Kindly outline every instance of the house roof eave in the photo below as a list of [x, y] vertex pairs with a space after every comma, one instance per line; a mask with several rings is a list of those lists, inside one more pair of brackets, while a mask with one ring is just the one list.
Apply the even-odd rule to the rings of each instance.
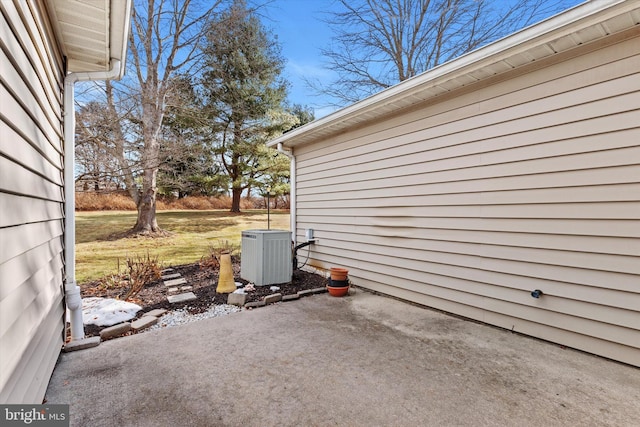
[[114, 59], [120, 61], [121, 67], [120, 76], [124, 73], [127, 45], [129, 34], [132, 0], [99, 0], [88, 2], [83, 2], [75, 0], [58, 0], [47, 4], [47, 11], [49, 15], [64, 55], [67, 59], [67, 71], [75, 73], [90, 72], [101, 72], [110, 70]]
[[425, 101], [477, 81], [510, 71], [530, 63], [574, 48], [640, 24], [640, 0], [607, 0], [585, 3], [462, 56], [402, 82], [365, 99], [298, 128], [268, 142], [267, 146], [273, 147], [279, 145], [290, 148], [303, 145], [322, 138], [326, 138], [368, 121], [376, 120], [414, 104]]

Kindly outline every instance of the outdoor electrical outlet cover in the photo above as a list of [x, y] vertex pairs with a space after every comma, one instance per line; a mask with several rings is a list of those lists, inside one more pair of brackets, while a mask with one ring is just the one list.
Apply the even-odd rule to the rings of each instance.
[[312, 240], [314, 239], [313, 234], [314, 234], [314, 230], [312, 229], [306, 229], [306, 239], [307, 241]]

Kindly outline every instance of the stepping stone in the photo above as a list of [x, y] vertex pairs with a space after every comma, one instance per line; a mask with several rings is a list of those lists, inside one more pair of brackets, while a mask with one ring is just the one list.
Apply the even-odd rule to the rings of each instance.
[[161, 271], [161, 274], [170, 273], [174, 271], [174, 269], [172, 268], [166, 268]]
[[242, 307], [245, 303], [247, 295], [245, 294], [240, 294], [232, 293], [228, 295], [228, 297], [227, 304], [232, 305], [234, 305]]
[[189, 301], [197, 299], [197, 298], [193, 292], [186, 292], [188, 293], [184, 293], [176, 295], [172, 295], [167, 297], [168, 301], [173, 304], [183, 302]]
[[98, 346], [100, 344], [101, 340], [100, 336], [95, 336], [86, 338], [79, 340], [70, 342], [64, 345], [63, 351], [66, 352], [76, 351]]
[[142, 329], [149, 327], [156, 323], [157, 323], [158, 319], [157, 317], [151, 316], [144, 316], [141, 318], [136, 320], [131, 323], [131, 329], [136, 331]]
[[176, 287], [171, 287], [167, 289], [167, 292], [170, 293], [175, 293], [179, 292], [179, 289]]
[[161, 279], [164, 280], [176, 279], [180, 277], [181, 277], [180, 273], [172, 273], [174, 274], [163, 275], [162, 274]]
[[183, 286], [179, 288], [181, 289], [179, 290], [184, 291], [190, 291], [194, 288], [191, 286]]
[[282, 295], [279, 293], [274, 293], [276, 294], [269, 295], [264, 297], [264, 299], [265, 305], [266, 305], [281, 301], [282, 299]]
[[153, 310], [148, 312], [143, 315], [148, 316], [160, 317], [168, 311], [165, 309], [155, 309]]
[[188, 283], [187, 282], [185, 278], [180, 277], [180, 278], [164, 281], [164, 285], [168, 287], [176, 286], [184, 284]]

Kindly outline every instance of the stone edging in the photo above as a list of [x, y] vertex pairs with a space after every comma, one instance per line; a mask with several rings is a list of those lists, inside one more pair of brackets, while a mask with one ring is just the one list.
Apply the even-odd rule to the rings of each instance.
[[72, 341], [64, 345], [63, 350], [64, 352], [68, 352], [80, 350], [93, 347], [99, 345], [101, 341], [121, 336], [132, 330], [136, 331], [139, 330], [144, 329], [156, 323], [161, 316], [165, 314], [168, 311], [164, 309], [155, 309], [142, 314], [143, 316], [130, 322], [123, 322], [106, 328], [100, 331], [100, 335], [77, 341]]
[[[143, 316], [130, 322], [125, 322], [108, 327], [100, 331], [100, 335], [88, 338], [79, 342], [73, 342], [68, 343], [63, 347], [63, 351], [67, 352], [79, 350], [96, 346], [102, 341], [122, 336], [132, 330], [136, 331], [148, 328], [158, 322], [159, 318], [168, 311], [164, 309], [155, 309], [142, 314]], [[327, 292], [326, 287], [320, 287], [311, 289], [300, 291], [295, 294], [283, 295], [280, 293], [276, 293], [266, 296], [263, 300], [245, 303], [246, 294], [229, 294], [227, 304], [234, 305], [250, 310], [254, 308], [267, 306], [277, 302], [283, 302], [297, 300], [303, 297]], [[229, 297], [237, 300], [234, 302], [229, 302]]]
[[[326, 286], [312, 289], [300, 291], [295, 294], [287, 295], [283, 295], [280, 293], [275, 293], [264, 297], [264, 300], [245, 303], [243, 302], [246, 298], [246, 294], [229, 294], [227, 304], [240, 306], [246, 309], [251, 309], [259, 307], [263, 307], [278, 302], [283, 301], [283, 302], [295, 300], [306, 296], [323, 293], [327, 292]], [[231, 295], [238, 295], [234, 296]]]

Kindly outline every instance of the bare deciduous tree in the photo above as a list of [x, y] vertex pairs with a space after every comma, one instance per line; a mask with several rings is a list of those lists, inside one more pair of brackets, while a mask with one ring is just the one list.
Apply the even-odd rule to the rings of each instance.
[[[113, 119], [119, 116], [119, 110], [126, 99], [136, 99], [137, 111], [129, 115], [129, 120], [136, 119], [138, 128], [138, 155], [133, 159], [140, 164], [141, 174], [137, 183], [134, 174], [134, 168], [130, 165], [132, 158], [125, 150], [126, 141], [133, 136], [120, 127], [115, 136], [116, 155], [121, 165], [127, 189], [137, 206], [138, 214], [137, 221], [131, 232], [149, 234], [160, 232], [156, 217], [157, 174], [161, 161], [161, 130], [169, 96], [175, 85], [176, 74], [188, 75], [192, 73], [199, 52], [202, 30], [222, 0], [205, 1], [199, 4], [192, 0], [137, 0], [132, 11], [132, 29], [129, 42], [129, 76], [121, 83], [107, 86], [107, 99]], [[117, 88], [120, 92], [116, 95], [111, 88]]]
[[108, 116], [108, 111], [105, 104], [97, 101], [91, 101], [79, 107], [76, 114], [77, 119], [75, 155], [76, 161], [76, 182], [82, 182], [84, 191], [90, 189], [94, 191], [109, 190], [120, 187], [120, 182], [117, 163], [105, 141], [113, 140], [113, 132], [114, 128]]
[[[320, 90], [338, 100], [338, 104], [354, 102], [518, 30], [558, 11], [578, 0], [507, 0], [503, 1], [487, 0], [336, 0], [340, 8], [335, 12], [330, 12], [326, 21], [335, 31], [332, 46], [321, 51], [327, 60], [327, 67], [337, 73], [338, 79]], [[317, 89], [319, 84], [312, 83]]]

